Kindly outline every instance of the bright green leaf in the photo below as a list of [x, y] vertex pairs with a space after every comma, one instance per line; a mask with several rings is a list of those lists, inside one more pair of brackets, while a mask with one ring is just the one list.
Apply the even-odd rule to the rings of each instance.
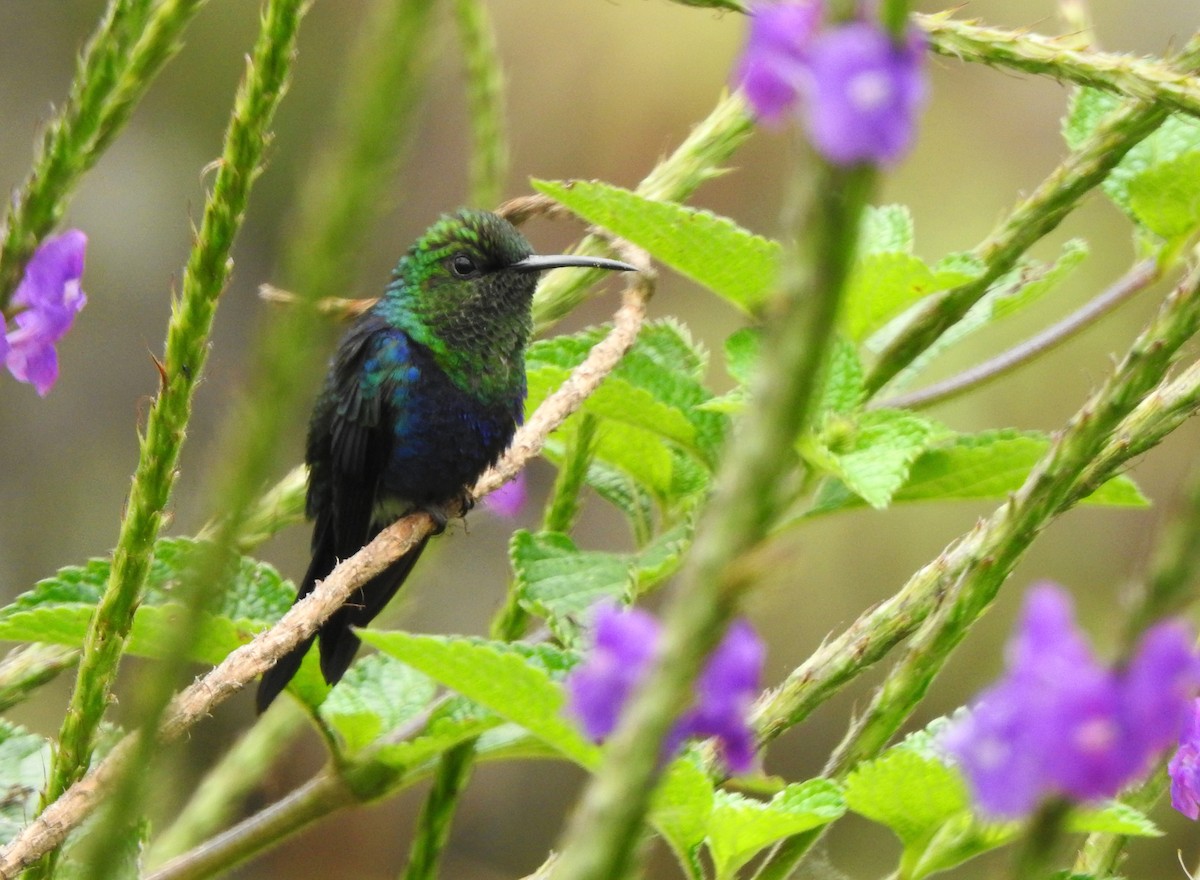
[[819, 437], [804, 449], [806, 457], [819, 468], [839, 478], [847, 487], [873, 507], [881, 509], [887, 506], [909, 477], [912, 467], [935, 437], [943, 431], [934, 423], [905, 411], [895, 410], [871, 410], [847, 417], [833, 416], [827, 419]]
[[564, 695], [560, 686], [552, 680], [545, 667], [547, 663], [558, 669], [567, 669], [571, 656], [542, 645], [534, 654], [506, 644], [460, 638], [365, 630], [360, 633], [363, 640], [420, 671], [505, 719], [523, 727], [563, 755], [585, 767], [593, 768], [598, 758], [598, 747], [586, 740], [564, 713]]
[[815, 779], [807, 782], [790, 785], [767, 802], [753, 800], [734, 793], [716, 791], [707, 841], [719, 878], [730, 878], [759, 852], [777, 841], [833, 821], [845, 813], [846, 807], [840, 787], [829, 780]]
[[969, 810], [970, 802], [965, 784], [957, 771], [940, 761], [911, 749], [900, 746], [888, 750], [880, 758], [860, 764], [847, 778], [845, 796], [848, 809], [891, 829], [906, 847], [929, 839], [939, 826], [958, 813]]
[[1077, 808], [1071, 812], [1065, 823], [1068, 831], [1078, 833], [1095, 833], [1142, 837], [1160, 837], [1164, 833], [1143, 813], [1133, 807], [1118, 801], [1110, 801], [1101, 806], [1090, 808]]
[[391, 657], [383, 654], [372, 654], [361, 658], [351, 666], [347, 673], [320, 706], [320, 716], [329, 729], [337, 735], [343, 746], [342, 752], [353, 754], [417, 715], [434, 697], [437, 689], [430, 679]]
[[[1124, 211], [1131, 214], [1131, 182], [1147, 170], [1172, 161], [1186, 153], [1200, 149], [1200, 120], [1181, 114], [1170, 117], [1152, 133], [1129, 150], [1103, 183], [1104, 192]], [[1069, 146], [1075, 150], [1122, 101], [1119, 97], [1096, 89], [1084, 88], [1074, 93], [1064, 127], [1064, 136]]]
[[912, 252], [914, 245], [914, 226], [911, 212], [906, 205], [898, 204], [879, 206], [868, 206], [862, 217], [861, 224], [859, 252], [860, 256], [881, 253], [907, 254]]
[[672, 762], [665, 772], [653, 796], [650, 811], [651, 820], [684, 864], [694, 863], [697, 849], [702, 843], [708, 829], [714, 801], [714, 789], [708, 776], [690, 757], [686, 756]]
[[1193, 233], [1200, 225], [1200, 150], [1194, 150], [1169, 161], [1154, 165], [1132, 179], [1129, 184], [1130, 209], [1139, 222], [1161, 237], [1169, 240], [1183, 238]]
[[533, 180], [534, 188], [558, 201], [583, 218], [607, 229], [643, 248], [656, 258], [747, 312], [756, 311], [771, 292], [778, 274], [781, 257], [780, 244], [745, 231], [729, 219], [674, 203], [651, 200], [624, 189], [597, 182], [577, 181], [557, 182]]

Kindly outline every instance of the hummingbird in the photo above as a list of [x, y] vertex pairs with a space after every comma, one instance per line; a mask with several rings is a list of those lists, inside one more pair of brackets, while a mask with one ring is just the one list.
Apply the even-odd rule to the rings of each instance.
[[[441, 532], [447, 523], [443, 505], [460, 497], [507, 448], [522, 418], [526, 393], [525, 350], [532, 332], [531, 304], [540, 271], [569, 266], [636, 272], [635, 266], [614, 260], [573, 255], [536, 256], [527, 240], [512, 224], [493, 213], [465, 209], [439, 218], [401, 258], [381, 299], [356, 319], [337, 347], [309, 423], [305, 456], [309, 471], [305, 515], [314, 522], [310, 563], [296, 595], [299, 602], [342, 560], [350, 557], [396, 519], [420, 510], [429, 511]], [[365, 625], [382, 611], [407, 578], [427, 544], [428, 536], [360, 588], [321, 627], [264, 674], [257, 691], [257, 711], [263, 712], [292, 679], [315, 638], [319, 640], [320, 666], [325, 682], [336, 685], [351, 664], [361, 642], [351, 628]]]

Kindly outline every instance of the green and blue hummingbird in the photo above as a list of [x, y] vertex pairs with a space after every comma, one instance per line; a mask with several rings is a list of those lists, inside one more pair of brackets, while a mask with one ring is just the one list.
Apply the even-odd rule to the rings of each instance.
[[[444, 526], [443, 505], [459, 497], [506, 450], [522, 417], [526, 393], [525, 350], [532, 331], [531, 302], [540, 271], [569, 265], [630, 272], [636, 267], [613, 260], [568, 255], [536, 256], [524, 236], [507, 221], [487, 211], [461, 210], [435, 222], [401, 259], [381, 300], [357, 319], [340, 342], [310, 419], [306, 451], [309, 473], [305, 512], [314, 523], [309, 566], [298, 591], [298, 602], [343, 559], [350, 557], [398, 517], [426, 509]], [[320, 667], [326, 682], [336, 684], [349, 667], [361, 642], [351, 629], [368, 623], [386, 606], [409, 574], [425, 546], [425, 539], [362, 587], [319, 628]], [[315, 637], [309, 637], [264, 674], [256, 695], [258, 710], [263, 712], [294, 676]]]

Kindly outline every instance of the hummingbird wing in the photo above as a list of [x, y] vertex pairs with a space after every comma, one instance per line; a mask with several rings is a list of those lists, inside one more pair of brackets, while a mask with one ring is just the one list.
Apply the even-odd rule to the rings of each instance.
[[[302, 600], [341, 560], [353, 555], [374, 537], [380, 527], [372, 522], [379, 481], [396, 438], [397, 418], [405, 410], [413, 374], [408, 335], [368, 312], [348, 333], [339, 348], [310, 422], [306, 458], [310, 470], [306, 512], [314, 522], [310, 564], [296, 596]], [[358, 643], [349, 626], [366, 622], [361, 612], [369, 608], [378, 613], [376, 594], [393, 594], [423, 548], [425, 542], [367, 584], [321, 627], [322, 654], [337, 653], [337, 664], [322, 663], [327, 680], [334, 683], [348, 667]], [[264, 674], [257, 693], [258, 710], [263, 712], [297, 672], [315, 636], [300, 643]]]

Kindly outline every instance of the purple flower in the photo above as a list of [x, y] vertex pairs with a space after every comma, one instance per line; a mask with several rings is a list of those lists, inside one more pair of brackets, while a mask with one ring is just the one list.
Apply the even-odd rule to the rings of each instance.
[[1200, 699], [1191, 703], [1187, 722], [1180, 738], [1179, 748], [1169, 762], [1168, 770], [1171, 781], [1171, 800], [1174, 808], [1194, 821], [1200, 818]]
[[862, 162], [891, 163], [902, 157], [911, 146], [917, 113], [926, 94], [922, 63], [925, 49], [923, 38], [913, 30], [902, 47], [875, 24], [853, 23], [821, 33], [810, 46], [811, 86], [804, 121], [815, 148], [829, 161], [842, 166]]
[[673, 753], [674, 745], [689, 737], [716, 738], [725, 765], [733, 772], [744, 773], [751, 769], [755, 753], [754, 736], [746, 721], [752, 704], [760, 689], [760, 682], [766, 650], [747, 621], [739, 620], [734, 622], [709, 659], [696, 684], [697, 702], [679, 721], [668, 745], [668, 750]]
[[[748, 622], [736, 621], [708, 660], [697, 682], [694, 702], [668, 735], [664, 751], [670, 756], [687, 737], [715, 737], [723, 760], [732, 772], [743, 773], [751, 768], [754, 757], [754, 736], [746, 721], [751, 704], [759, 690], [765, 650]], [[622, 613], [613, 603], [605, 602], [594, 607], [593, 646], [584, 663], [574, 669], [566, 679], [570, 709], [580, 720], [584, 730], [593, 740], [600, 741], [613, 731], [628, 697], [644, 677], [657, 653], [660, 634], [659, 623], [649, 614], [634, 608]]]
[[747, 44], [734, 77], [744, 90], [758, 118], [768, 124], [778, 123], [798, 103], [802, 86], [807, 76], [806, 68], [808, 47], [819, 26], [823, 11], [820, 0], [808, 0], [808, 2], [787, 2], [770, 5], [757, 5], [753, 10]]
[[1143, 773], [1183, 726], [1189, 701], [1200, 682], [1200, 666], [1184, 628], [1168, 621], [1145, 633], [1128, 667], [1119, 673], [1100, 666], [1075, 625], [1069, 596], [1058, 587], [1044, 585], [1033, 590], [1026, 601], [1017, 632], [1008, 649], [1008, 671], [1004, 678], [981, 694], [970, 713], [950, 726], [941, 739], [943, 747], [959, 762], [984, 812], [1000, 817], [1018, 817], [1030, 813], [1041, 799], [1052, 794], [1086, 802], [1112, 796]]
[[614, 602], [601, 602], [594, 607], [592, 649], [584, 663], [572, 670], [566, 681], [570, 699], [569, 708], [580, 720], [586, 734], [596, 742], [606, 737], [615, 729], [621, 711], [630, 694], [644, 675], [657, 652], [660, 627], [655, 618], [647, 612], [634, 608], [623, 611]]
[[912, 28], [900, 43], [873, 21], [860, 21], [820, 29], [821, 8], [818, 0], [755, 6], [746, 49], [738, 64], [736, 78], [757, 117], [766, 124], [776, 123], [793, 111], [800, 116], [815, 148], [826, 160], [841, 166], [863, 162], [892, 163], [902, 157], [912, 143], [917, 114], [925, 98], [924, 37]]
[[20, 381], [33, 384], [39, 395], [46, 396], [58, 377], [56, 344], [70, 328], [76, 315], [86, 303], [86, 297], [80, 286], [87, 240], [85, 234], [78, 230], [69, 230], [60, 235], [46, 239], [36, 250], [26, 266], [24, 275], [12, 298], [12, 305], [21, 309], [14, 318], [15, 328], [5, 330], [5, 346], [0, 350], [11, 373]]
[[525, 472], [521, 471], [515, 478], [483, 498], [484, 504], [491, 510], [503, 518], [512, 518], [517, 516], [527, 501], [527, 489]]

